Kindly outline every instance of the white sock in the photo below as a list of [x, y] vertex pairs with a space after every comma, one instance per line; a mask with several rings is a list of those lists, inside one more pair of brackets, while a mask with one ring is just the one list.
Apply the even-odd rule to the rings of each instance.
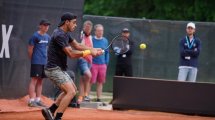
[[40, 102], [41, 98], [39, 97], [37, 97], [35, 101], [38, 102]]
[[34, 102], [36, 100], [34, 98], [30, 98], [29, 103]]

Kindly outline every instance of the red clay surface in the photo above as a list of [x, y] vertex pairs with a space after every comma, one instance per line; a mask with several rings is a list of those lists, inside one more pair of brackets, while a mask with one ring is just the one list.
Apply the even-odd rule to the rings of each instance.
[[[1, 113], [10, 112], [25, 112], [40, 110], [40, 108], [32, 107], [28, 107], [27, 105], [29, 98], [30, 97], [26, 96], [24, 97], [19, 99], [13, 100], [4, 99], [0, 99], [0, 115]], [[54, 102], [50, 99], [46, 97], [42, 96], [42, 98], [41, 98], [44, 103], [49, 106], [50, 105]]]
[[[63, 120], [215, 120], [215, 118], [195, 116], [191, 116], [175, 114], [166, 113], [156, 112], [135, 111], [105, 111], [101, 110], [85, 109], [73, 109], [69, 108], [64, 114]], [[40, 111], [35, 111], [31, 112], [26, 112], [4, 113], [0, 113], [0, 119], [3, 120], [44, 120], [44, 119], [41, 114]]]
[[[186, 115], [168, 113], [158, 112], [137, 111], [130, 110], [128, 111], [107, 111], [103, 110], [87, 109], [78, 109], [68, 108], [64, 114], [63, 119], [64, 120], [215, 120], [215, 118], [213, 117], [192, 116]], [[27, 101], [28, 97], [24, 97], [24, 98], [16, 100], [0, 100], [0, 110], [1, 108], [0, 115], [0, 120], [45, 120], [42, 116], [39, 108], [33, 108], [27, 107]], [[53, 101], [47, 98], [43, 97], [43, 101], [48, 105], [52, 103]]]

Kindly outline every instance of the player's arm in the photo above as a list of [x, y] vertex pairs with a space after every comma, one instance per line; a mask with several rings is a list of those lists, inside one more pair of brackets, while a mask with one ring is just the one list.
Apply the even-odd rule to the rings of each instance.
[[[79, 43], [74, 39], [72, 40], [70, 40], [69, 44], [71, 44], [69, 45], [77, 50], [83, 51], [84, 50], [90, 50], [91, 52], [92, 53], [97, 52], [97, 55], [99, 55], [103, 54], [103, 50], [100, 48], [95, 48], [89, 47], [83, 44]], [[91, 55], [96, 56], [94, 54]]]
[[69, 41], [70, 46], [76, 49], [77, 50], [83, 51], [84, 50], [90, 50], [91, 52], [96, 51], [97, 51], [98, 56], [99, 55], [103, 54], [103, 50], [100, 48], [95, 48], [89, 47], [83, 44], [79, 43], [73, 38], [72, 38], [71, 34], [68, 33]]
[[[83, 57], [87, 55], [92, 54], [92, 55], [97, 54], [95, 53], [92, 51], [92, 52], [89, 50], [80, 51], [78, 50], [73, 50], [69, 44], [68, 44], [67, 40], [64, 39], [70, 39], [62, 35], [61, 35], [56, 37], [54, 42], [57, 44], [58, 44], [58, 46], [62, 48], [62, 49], [68, 57], [72, 58], [76, 58]], [[71, 41], [68, 43], [72, 42], [72, 40], [68, 40]]]
[[[65, 47], [64, 46], [63, 50], [66, 54], [68, 56], [71, 58], [76, 58], [83, 57], [84, 56], [83, 51], [74, 50], [69, 46]], [[89, 52], [89, 54], [90, 54], [90, 53]]]
[[101, 55], [97, 52], [98, 51], [94, 49], [92, 50], [87, 50], [81, 51], [72, 49], [70, 46], [67, 46], [63, 48], [63, 50], [66, 54], [68, 56], [71, 58], [75, 58], [84, 57], [88, 55], [96, 56]]
[[34, 46], [33, 45], [28, 45], [28, 55], [31, 60], [33, 52]]
[[76, 49], [77, 50], [88, 50], [93, 49], [93, 48], [85, 46], [84, 44], [78, 43], [74, 38], [72, 42], [70, 42], [70, 45]]
[[[97, 56], [102, 54], [102, 52], [103, 54], [102, 49], [96, 49], [89, 47], [86, 46], [80, 43], [79, 43], [69, 35], [68, 34], [69, 40], [69, 45], [70, 45], [68, 49], [66, 46], [66, 50], [64, 47], [64, 53], [65, 51], [67, 55], [72, 58], [73, 57], [77, 57], [75, 58], [80, 57], [84, 57], [88, 55]], [[70, 47], [73, 47], [75, 49], [77, 50], [74, 50]], [[80, 52], [82, 52], [82, 56], [80, 56]]]

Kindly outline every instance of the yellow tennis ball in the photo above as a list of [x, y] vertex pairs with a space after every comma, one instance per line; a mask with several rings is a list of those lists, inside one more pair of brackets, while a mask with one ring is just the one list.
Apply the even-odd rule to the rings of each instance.
[[141, 45], [140, 43], [140, 47], [139, 45], [140, 49], [146, 49], [146, 44], [142, 43]]

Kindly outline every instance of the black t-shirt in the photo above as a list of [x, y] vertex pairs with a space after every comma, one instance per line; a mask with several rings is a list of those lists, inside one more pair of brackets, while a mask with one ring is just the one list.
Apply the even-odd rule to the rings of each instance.
[[69, 43], [73, 41], [73, 39], [70, 34], [63, 31], [62, 29], [58, 28], [56, 29], [55, 29], [51, 37], [51, 39], [48, 50], [48, 59], [47, 63], [46, 68], [53, 68], [59, 66], [62, 70], [66, 70], [67, 68], [67, 56], [65, 52], [64, 53], [63, 48], [70, 46]]

